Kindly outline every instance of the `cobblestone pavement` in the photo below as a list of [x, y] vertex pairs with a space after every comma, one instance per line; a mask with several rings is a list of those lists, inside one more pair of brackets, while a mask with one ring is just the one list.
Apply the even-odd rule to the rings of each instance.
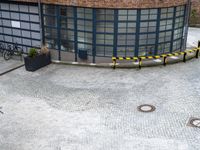
[[[200, 59], [193, 59], [185, 64], [181, 63], [167, 66], [143, 68], [140, 71], [136, 69], [118, 69], [114, 70], [110, 69], [80, 67], [60, 65], [51, 65], [33, 73], [27, 72], [22, 68], [0, 77], [0, 112], [0, 131], [0, 150], [130, 150], [200, 150], [200, 129], [187, 126], [188, 120], [192, 117], [200, 118]], [[137, 106], [145, 103], [155, 105], [156, 111], [149, 113], [144, 113], [137, 111]]]
[[189, 30], [187, 40], [188, 38], [187, 42], [187, 46], [190, 50], [191, 47], [197, 47], [198, 43], [198, 42], [200, 39], [199, 35], [200, 33], [200, 28], [194, 28], [190, 27]]
[[17, 57], [15, 57], [7, 61], [3, 60], [5, 59], [3, 58], [1, 52], [0, 55], [0, 76], [4, 73], [15, 68], [19, 67], [19, 66], [23, 65], [23, 61], [19, 60], [21, 59]]

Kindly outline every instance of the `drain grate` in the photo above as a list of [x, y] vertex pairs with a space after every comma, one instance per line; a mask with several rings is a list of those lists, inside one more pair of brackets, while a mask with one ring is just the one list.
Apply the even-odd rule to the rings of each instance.
[[188, 123], [188, 126], [200, 128], [200, 118], [196, 118], [192, 117], [192, 119], [191, 117]]
[[155, 111], [156, 107], [155, 109], [155, 106], [148, 104], [144, 104], [142, 105], [141, 105], [137, 107], [138, 111], [143, 112], [151, 112]]

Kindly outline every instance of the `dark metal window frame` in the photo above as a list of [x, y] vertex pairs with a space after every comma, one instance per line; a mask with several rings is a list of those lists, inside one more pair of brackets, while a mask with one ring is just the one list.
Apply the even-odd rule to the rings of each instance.
[[[36, 41], [40, 42], [41, 40], [42, 39], [37, 39], [33, 38], [31, 33], [40, 33], [40, 31], [35, 30], [31, 30], [31, 24], [35, 24], [39, 25], [39, 22], [31, 21], [30, 16], [31, 15], [37, 15], [39, 18], [39, 12], [37, 13], [30, 12], [30, 7], [33, 6], [39, 7], [35, 4], [25, 3], [20, 3], [3, 1], [0, 3], [5, 3], [9, 5], [9, 10], [3, 9], [0, 8], [0, 13], [1, 13], [0, 17], [1, 23], [0, 27], [1, 27], [3, 31], [3, 28], [6, 28], [11, 29], [12, 34], [2, 33], [0, 33], [3, 37], [3, 41], [0, 41], [1, 42], [5, 42], [9, 44], [15, 44], [15, 41], [14, 43], [13, 38], [21, 38], [21, 43], [18, 43], [19, 46], [24, 48], [22, 49], [26, 52], [29, 50], [27, 49], [33, 47], [33, 44], [32, 41]], [[3, 25], [3, 20], [14, 21], [19, 21], [21, 25], [21, 23], [29, 23], [29, 29], [17, 28], [9, 26]], [[28, 5], [28, 12], [23, 12], [19, 10], [20, 5]], [[20, 18], [20, 14], [25, 14], [29, 16], [29, 20], [23, 20]], [[11, 13], [19, 13], [19, 19], [17, 19], [11, 18]], [[12, 10], [10, 9], [10, 5], [13, 4], [14, 4], [18, 6], [18, 11]], [[25, 31], [31, 32], [30, 33], [30, 37], [26, 37], [22, 36], [22, 32]], [[31, 45], [23, 44], [22, 40], [25, 39], [26, 39], [31, 41]], [[12, 42], [5, 41], [5, 36], [12, 36]], [[9, 18], [5, 18], [2, 16], [2, 12], [8, 12], [9, 14]], [[16, 35], [13, 34], [13, 29], [18, 30], [20, 30], [20, 36]], [[39, 48], [40, 46], [41, 45], [36, 45], [35, 47]]]
[[[126, 33], [119, 33], [118, 23], [123, 22], [127, 22], [125, 23], [133, 22], [135, 21], [129, 21], [129, 20], [125, 21], [119, 20], [119, 10], [117, 9], [102, 9], [105, 13], [101, 15], [106, 15], [107, 10], [111, 10], [114, 11], [114, 15], [112, 20], [102, 19], [97, 19], [96, 17], [98, 9], [102, 8], [83, 8], [86, 9], [92, 9], [92, 15], [91, 13], [92, 19], [82, 18], [77, 17], [77, 9], [80, 7], [73, 7], [74, 11], [73, 10], [74, 15], [75, 16], [71, 18], [69, 17], [67, 18], [74, 19], [74, 25], [74, 29], [68, 29], [66, 30], [74, 31], [74, 35], [75, 53], [76, 53], [75, 57], [75, 61], [77, 61], [77, 55], [78, 43], [87, 44], [91, 44], [92, 50], [91, 48], [91, 53], [87, 54], [90, 56], [93, 56], [93, 62], [95, 62], [95, 57], [111, 57], [111, 56], [110, 52], [107, 53], [105, 48], [108, 47], [112, 47], [113, 51], [112, 55], [114, 56], [118, 56], [117, 52], [119, 47], [133, 47], [134, 52], [134, 56], [138, 56], [140, 47], [148, 47], [153, 45], [155, 47], [154, 50], [151, 55], [155, 55], [158, 53], [158, 49], [159, 45], [165, 45], [165, 47], [170, 44], [170, 50], [167, 50], [166, 53], [174, 51], [173, 47], [174, 43], [174, 41], [177, 41], [181, 39], [183, 35], [179, 38], [175, 39], [174, 31], [178, 29], [183, 29], [185, 25], [183, 21], [183, 26], [176, 28], [175, 27], [176, 19], [179, 18], [185, 17], [185, 13], [177, 16], [176, 13], [177, 13], [176, 8], [179, 7], [184, 7], [184, 9], [186, 9], [186, 5], [181, 5], [181, 6], [165, 8], [160, 8], [156, 9], [156, 12], [157, 18], [153, 17], [153, 19], [147, 19], [141, 20], [141, 11], [144, 9], [136, 9], [137, 13], [136, 20], [136, 32], [132, 33], [127, 32], [128, 28], [126, 25]], [[135, 43], [130, 45], [126, 44], [127, 45], [118, 45], [117, 40], [118, 42], [118, 36], [120, 36], [121, 35], [134, 35], [135, 37]], [[144, 35], [145, 34], [156, 34], [155, 40], [155, 44], [139, 44], [140, 35]], [[93, 38], [92, 43], [82, 42], [78, 42], [77, 39], [77, 33], [80, 31], [86, 33], [91, 33]], [[93, 31], [88, 31], [84, 30], [84, 28], [80, 30], [77, 29], [77, 22], [78, 20], [89, 21], [91, 21]], [[154, 32], [149, 31], [145, 32], [140, 32], [141, 27], [141, 23], [150, 22], [152, 21], [156, 23], [155, 27], [156, 31]], [[97, 23], [104, 23], [104, 27], [105, 28], [106, 28], [106, 23], [112, 23], [114, 28], [112, 33], [112, 31], [107, 33], [105, 29], [103, 30], [105, 32], [101, 32], [97, 31]], [[172, 20], [172, 29], [160, 30], [160, 22], [163, 21], [169, 21], [167, 20]], [[168, 32], [172, 32], [171, 39], [163, 42], [159, 42], [159, 34]], [[167, 10], [166, 15], [168, 17], [162, 18], [161, 17], [161, 11], [162, 9], [173, 9], [173, 16], [169, 15], [169, 18], [168, 15], [168, 10]], [[112, 35], [113, 37], [113, 43], [112, 45], [108, 44], [105, 43], [105, 35]], [[97, 40], [97, 35], [100, 34], [104, 34], [104, 44], [98, 44], [96, 40]], [[99, 55], [96, 50], [97, 46], [101, 46], [104, 47], [104, 51], [102, 55]], [[47, 26], [43, 26], [46, 27], [50, 28], [54, 28], [56, 27]], [[43, 16], [50, 16], [52, 15], [43, 14]], [[147, 17], [150, 18], [150, 12]], [[59, 27], [55, 28], [58, 29], [62, 29]], [[149, 11], [152, 9], [145, 9]], [[126, 49], [124, 55], [126, 56]], [[163, 52], [164, 54], [165, 52], [165, 48]], [[136, 10], [134, 9], [129, 9], [132, 10]], [[183, 11], [185, 10], [181, 10], [179, 11]], [[58, 6], [60, 5], [55, 5]], [[128, 19], [128, 14], [127, 17]]]

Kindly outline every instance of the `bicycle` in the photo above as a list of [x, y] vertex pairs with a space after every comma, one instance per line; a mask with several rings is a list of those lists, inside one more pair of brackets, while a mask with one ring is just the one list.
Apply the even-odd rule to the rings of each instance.
[[1, 43], [0, 44], [0, 52], [2, 55], [3, 57], [3, 53], [5, 52], [5, 44]]
[[16, 42], [15, 45], [14, 43], [12, 47], [12, 45], [8, 45], [8, 49], [3, 53], [3, 56], [5, 60], [9, 60], [13, 55], [20, 56], [21, 56], [21, 60], [22, 59], [23, 49], [21, 47], [20, 48]]

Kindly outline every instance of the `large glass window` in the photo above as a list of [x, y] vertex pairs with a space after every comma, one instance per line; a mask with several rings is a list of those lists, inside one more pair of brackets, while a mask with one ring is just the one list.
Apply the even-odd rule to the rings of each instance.
[[74, 45], [74, 18], [73, 7], [69, 7], [61, 6], [60, 9], [60, 18], [61, 34], [61, 38], [60, 36], [61, 44], [61, 50], [65, 51], [74, 52], [75, 52]]
[[[49, 48], [58, 49], [60, 43], [61, 50], [71, 52], [75, 52], [75, 44], [77, 44], [78, 50], [83, 49], [88, 51], [88, 55], [92, 55], [94, 45], [95, 46], [96, 52], [96, 56], [113, 56], [114, 48], [116, 49], [117, 56], [133, 56], [138, 53], [139, 56], [147, 56], [151, 55], [167, 53], [180, 50], [183, 35], [185, 6], [181, 6], [169, 8], [151, 9], [143, 9], [139, 10], [137, 9], [123, 9], [115, 10], [113, 9], [79, 8], [63, 6], [49, 5], [44, 5], [44, 11], [43, 9], [44, 18], [45, 40], [48, 44]], [[5, 18], [10, 14], [4, 13]], [[18, 16], [17, 14], [13, 14], [13, 16]], [[73, 13], [77, 11], [77, 15]], [[26, 19], [26, 15], [22, 18]], [[27, 36], [30, 34], [23, 34]], [[96, 39], [95, 43], [92, 42]], [[59, 33], [60, 37], [57, 37]], [[75, 37], [76, 33], [78, 37]], [[95, 37], [92, 37], [94, 33]]]
[[0, 41], [3, 42], [7, 43], [12, 45], [12, 44], [16, 43], [22, 48], [23, 48], [24, 52], [28, 52], [29, 48], [34, 47], [40, 47], [40, 38], [41, 40], [40, 33], [39, 17], [38, 6], [33, 4], [31, 4], [15, 3], [9, 2], [11, 1], [3, 2], [1, 0], [0, 5]]
[[56, 7], [55, 5], [45, 5], [43, 6], [43, 10], [44, 18], [43, 16], [44, 24], [44, 30], [45, 42], [48, 47], [48, 48], [53, 49], [58, 49], [58, 45], [57, 36], [58, 33], [57, 28], [57, 16], [56, 18], [57, 14]]
[[77, 8], [77, 22], [78, 38], [78, 49], [82, 49], [87, 50], [88, 54], [91, 55], [92, 55], [92, 42], [93, 24], [92, 20], [93, 16], [92, 17], [93, 12], [92, 9], [86, 8]]
[[156, 34], [157, 16], [158, 10], [156, 9], [145, 9], [141, 10], [141, 19], [140, 28], [139, 45], [139, 56], [144, 56], [153, 55], [155, 50], [156, 38]]
[[158, 47], [157, 54], [169, 53], [170, 51], [171, 41], [173, 26], [173, 22], [174, 8], [162, 8], [161, 10], [160, 19], [161, 17], [160, 23], [159, 32]]
[[113, 54], [113, 50], [114, 42], [113, 44], [114, 38], [114, 10], [108, 9], [109, 10], [103, 9], [97, 9], [96, 12], [96, 55], [99, 56], [112, 56]]
[[117, 45], [117, 55], [120, 56], [134, 56], [135, 46], [135, 40], [136, 28], [137, 10], [119, 10], [118, 13], [118, 35], [117, 40], [118, 38]]
[[[58, 44], [60, 44], [61, 50], [65, 51], [74, 52], [74, 18], [73, 7], [68, 7], [62, 6], [58, 7], [55, 5], [44, 5], [43, 10], [44, 18], [43, 16], [44, 24], [45, 42], [50, 49], [58, 49]], [[58, 32], [60, 32], [60, 37], [60, 41], [58, 41]], [[60, 16], [59, 21], [58, 20], [58, 16]]]
[[184, 17], [185, 6], [178, 6], [176, 9], [176, 13], [175, 26], [174, 33], [174, 37], [173, 42], [174, 40], [173, 47], [173, 51], [180, 51], [182, 46], [181, 47], [181, 43], [183, 36], [184, 23], [184, 19], [185, 15]]

